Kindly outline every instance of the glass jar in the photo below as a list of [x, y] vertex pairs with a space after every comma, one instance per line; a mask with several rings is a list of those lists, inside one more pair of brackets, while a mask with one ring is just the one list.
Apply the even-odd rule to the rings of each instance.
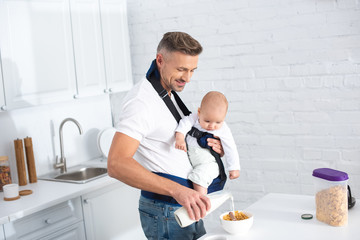
[[8, 158], [7, 156], [0, 156], [0, 191], [3, 191], [3, 186], [7, 184], [10, 184], [11, 182], [10, 168]]

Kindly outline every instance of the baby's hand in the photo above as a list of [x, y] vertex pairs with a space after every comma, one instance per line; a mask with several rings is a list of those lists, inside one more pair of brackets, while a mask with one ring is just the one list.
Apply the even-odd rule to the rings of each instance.
[[178, 132], [176, 132], [175, 139], [176, 140], [175, 144], [175, 148], [181, 150], [185, 151], [185, 152], [187, 151], [186, 147], [186, 143], [185, 140], [184, 135]]
[[240, 171], [238, 170], [232, 170], [230, 171], [229, 172], [229, 177], [231, 180], [234, 179], [238, 178], [240, 174]]
[[176, 149], [182, 150], [186, 152], [187, 151], [186, 146], [186, 145], [185, 141], [181, 142], [176, 141], [175, 146]]

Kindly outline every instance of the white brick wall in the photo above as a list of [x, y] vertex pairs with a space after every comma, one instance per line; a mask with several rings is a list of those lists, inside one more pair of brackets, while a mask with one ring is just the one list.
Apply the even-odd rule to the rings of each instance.
[[237, 207], [244, 208], [268, 192], [280, 192], [300, 194], [312, 194], [312, 169], [322, 167], [334, 168], [348, 172], [354, 196], [360, 197], [360, 0], [274, 0], [229, 0], [225, 1], [207, 0], [192, 1], [156, 0], [130, 0], [128, 4], [128, 11], [132, 58], [132, 68], [135, 81], [139, 80], [145, 73], [150, 63], [154, 58], [157, 45], [163, 34], [168, 31], [185, 31], [200, 41], [204, 47], [204, 51], [200, 58], [197, 72], [194, 75], [192, 81], [181, 94], [190, 109], [196, 109], [203, 95], [209, 90], [219, 90], [225, 93], [230, 103], [227, 119], [238, 145], [242, 169], [240, 179], [230, 182], [227, 187], [234, 193]]

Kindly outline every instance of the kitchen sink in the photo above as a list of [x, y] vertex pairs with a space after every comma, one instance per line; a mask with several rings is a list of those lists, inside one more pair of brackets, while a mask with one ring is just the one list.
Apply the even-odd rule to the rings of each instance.
[[38, 179], [45, 180], [63, 182], [76, 183], [80, 184], [88, 182], [107, 175], [107, 170], [106, 168], [98, 167], [80, 166], [76, 166], [78, 167], [71, 168], [68, 172], [60, 174], [58, 173], [53, 173], [38, 177], [40, 178]]

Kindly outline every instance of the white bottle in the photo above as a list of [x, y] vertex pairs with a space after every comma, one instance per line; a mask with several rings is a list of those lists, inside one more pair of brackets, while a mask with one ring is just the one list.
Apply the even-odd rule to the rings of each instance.
[[[211, 207], [209, 211], [207, 211], [207, 215], [214, 211], [216, 209], [220, 206], [227, 200], [232, 197], [231, 193], [227, 191], [218, 191], [207, 195], [207, 196], [210, 200], [211, 204]], [[180, 208], [174, 212], [175, 218], [178, 223], [180, 227], [184, 228], [195, 222], [195, 220], [191, 220], [188, 215], [186, 209], [182, 207]]]

